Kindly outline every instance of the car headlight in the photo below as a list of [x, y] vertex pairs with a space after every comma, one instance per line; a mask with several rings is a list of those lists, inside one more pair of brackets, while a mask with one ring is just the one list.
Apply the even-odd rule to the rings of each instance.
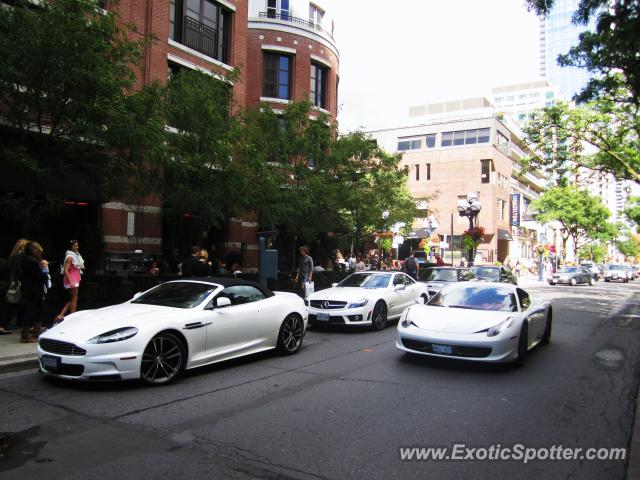
[[101, 334], [88, 340], [87, 343], [94, 344], [98, 344], [111, 343], [126, 340], [134, 336], [138, 333], [138, 329], [134, 327], [124, 327]]
[[350, 303], [348, 306], [348, 308], [357, 308], [362, 307], [368, 304], [368, 299], [364, 298], [363, 299], [359, 299], [358, 301]]
[[399, 321], [402, 326], [406, 328], [410, 326], [412, 322], [411, 321], [409, 317], [409, 313], [411, 309], [410, 307], [405, 309], [401, 315], [400, 319]]
[[487, 335], [488, 337], [492, 337], [496, 336], [500, 333], [506, 328], [510, 327], [512, 325], [513, 321], [513, 317], [507, 317], [507, 318], [497, 325], [488, 329], [487, 331]]

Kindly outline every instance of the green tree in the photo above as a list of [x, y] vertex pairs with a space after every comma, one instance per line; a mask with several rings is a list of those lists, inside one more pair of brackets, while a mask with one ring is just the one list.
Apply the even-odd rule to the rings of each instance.
[[[566, 53], [559, 56], [558, 63], [564, 66], [572, 66], [586, 69], [594, 74], [582, 92], [576, 98], [581, 102], [607, 97], [636, 106], [640, 105], [640, 58], [637, 53], [640, 42], [640, 2], [636, 0], [581, 0], [573, 17], [573, 23], [587, 25], [595, 17], [595, 30], [581, 33], [577, 44]], [[555, 3], [555, 0], [527, 0], [528, 5], [535, 10], [537, 14], [547, 14]], [[622, 87], [630, 93], [625, 97], [616, 97]]]
[[606, 245], [600, 242], [596, 241], [580, 248], [579, 253], [579, 258], [582, 259], [594, 261], [596, 263], [603, 263], [606, 258]]
[[597, 238], [605, 238], [613, 233], [613, 227], [607, 221], [610, 216], [609, 210], [604, 206], [599, 198], [590, 195], [586, 190], [582, 190], [572, 186], [560, 186], [549, 190], [531, 204], [532, 211], [537, 211], [536, 220], [542, 223], [553, 221], [559, 221], [562, 227], [563, 254], [566, 254], [566, 243], [569, 238], [573, 239], [575, 257], [580, 248], [592, 242]]
[[635, 238], [631, 237], [617, 243], [616, 247], [621, 254], [627, 259], [631, 257], [637, 257], [639, 253], [639, 249], [637, 240]]
[[640, 225], [640, 197], [630, 197], [627, 202], [624, 212], [624, 214], [628, 221], [635, 225], [637, 230], [638, 225]]
[[235, 119], [230, 113], [231, 103], [231, 90], [228, 83], [198, 71], [185, 69], [173, 76], [169, 82], [166, 107], [169, 128], [166, 137], [168, 153], [164, 167], [163, 207], [165, 223], [175, 226], [177, 233], [189, 225], [192, 230], [192, 243], [198, 240], [202, 231], [207, 231], [214, 227], [223, 227], [232, 217], [242, 214], [247, 207], [250, 196], [247, 190], [245, 170], [246, 166], [232, 160]]
[[141, 59], [142, 49], [149, 39], [133, 40], [129, 38], [130, 29], [121, 27], [116, 13], [102, 11], [95, 0], [63, 0], [36, 2], [18, 0], [12, 8], [0, 8], [0, 29], [3, 33], [0, 43], [0, 119], [3, 129], [0, 145], [0, 161], [4, 167], [19, 173], [29, 186], [22, 206], [26, 224], [31, 217], [36, 187], [69, 174], [82, 174], [84, 179], [94, 184], [103, 198], [117, 192], [122, 199], [128, 191], [140, 191], [135, 179], [149, 179], [157, 176], [139, 173], [153, 168], [160, 153], [164, 126], [162, 106], [163, 89], [155, 84], [137, 92], [131, 92], [135, 79], [134, 69]]

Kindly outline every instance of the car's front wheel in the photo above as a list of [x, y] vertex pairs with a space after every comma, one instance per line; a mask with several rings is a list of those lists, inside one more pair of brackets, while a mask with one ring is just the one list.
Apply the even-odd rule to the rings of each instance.
[[575, 286], [577, 283], [576, 279], [575, 278], [571, 278], [570, 282], [571, 286]]
[[595, 285], [595, 281], [592, 276], [589, 281], [589, 285], [593, 286]]
[[526, 362], [528, 351], [528, 326], [525, 320], [522, 326], [520, 332], [518, 340], [517, 353], [517, 357], [515, 362], [516, 366], [523, 366]]
[[182, 371], [186, 363], [186, 357], [185, 348], [181, 340], [174, 334], [167, 332], [161, 332], [151, 339], [143, 353], [140, 370], [140, 377], [143, 382], [152, 385], [164, 385], [169, 383], [175, 379]]
[[372, 321], [371, 330], [381, 330], [386, 327], [387, 319], [387, 308], [385, 304], [380, 301], [375, 306], [373, 310], [372, 317]]
[[302, 318], [296, 314], [290, 314], [284, 320], [280, 328], [276, 347], [279, 352], [285, 355], [291, 355], [297, 353], [301, 347], [304, 334], [304, 326]]
[[541, 339], [541, 344], [546, 345], [550, 343], [551, 334], [552, 328], [552, 310], [550, 306], [547, 313], [547, 315], [545, 329]]

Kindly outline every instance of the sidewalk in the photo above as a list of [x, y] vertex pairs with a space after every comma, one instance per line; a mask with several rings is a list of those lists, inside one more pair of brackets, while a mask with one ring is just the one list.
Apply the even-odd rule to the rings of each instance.
[[0, 335], [0, 373], [4, 373], [19, 370], [33, 368], [37, 368], [36, 343], [20, 343], [20, 329], [13, 329], [9, 335]]

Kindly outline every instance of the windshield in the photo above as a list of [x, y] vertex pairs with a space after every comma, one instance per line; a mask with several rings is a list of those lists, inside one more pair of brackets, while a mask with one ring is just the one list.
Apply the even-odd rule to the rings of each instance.
[[475, 269], [475, 273], [476, 277], [481, 278], [498, 278], [500, 275], [499, 268], [482, 267], [478, 267]]
[[388, 285], [392, 275], [390, 274], [357, 273], [351, 275], [338, 284], [338, 287], [351, 287], [374, 288], [386, 288]]
[[452, 308], [460, 308], [495, 311], [514, 312], [518, 311], [516, 298], [514, 293], [509, 289], [497, 287], [475, 286], [469, 286], [461, 288], [446, 288], [432, 297], [428, 304], [434, 306], [444, 306]]
[[577, 267], [566, 267], [561, 270], [561, 273], [574, 273], [579, 271]]
[[426, 281], [434, 281], [455, 282], [458, 280], [457, 275], [457, 271], [450, 269], [435, 269], [431, 268], [424, 271], [424, 272], [421, 276], [421, 280]]
[[621, 270], [623, 267], [619, 265], [608, 265], [608, 270]]
[[195, 307], [204, 301], [217, 287], [209, 284], [190, 282], [175, 282], [162, 284], [143, 294], [130, 302], [130, 303], [155, 305], [187, 309]]

